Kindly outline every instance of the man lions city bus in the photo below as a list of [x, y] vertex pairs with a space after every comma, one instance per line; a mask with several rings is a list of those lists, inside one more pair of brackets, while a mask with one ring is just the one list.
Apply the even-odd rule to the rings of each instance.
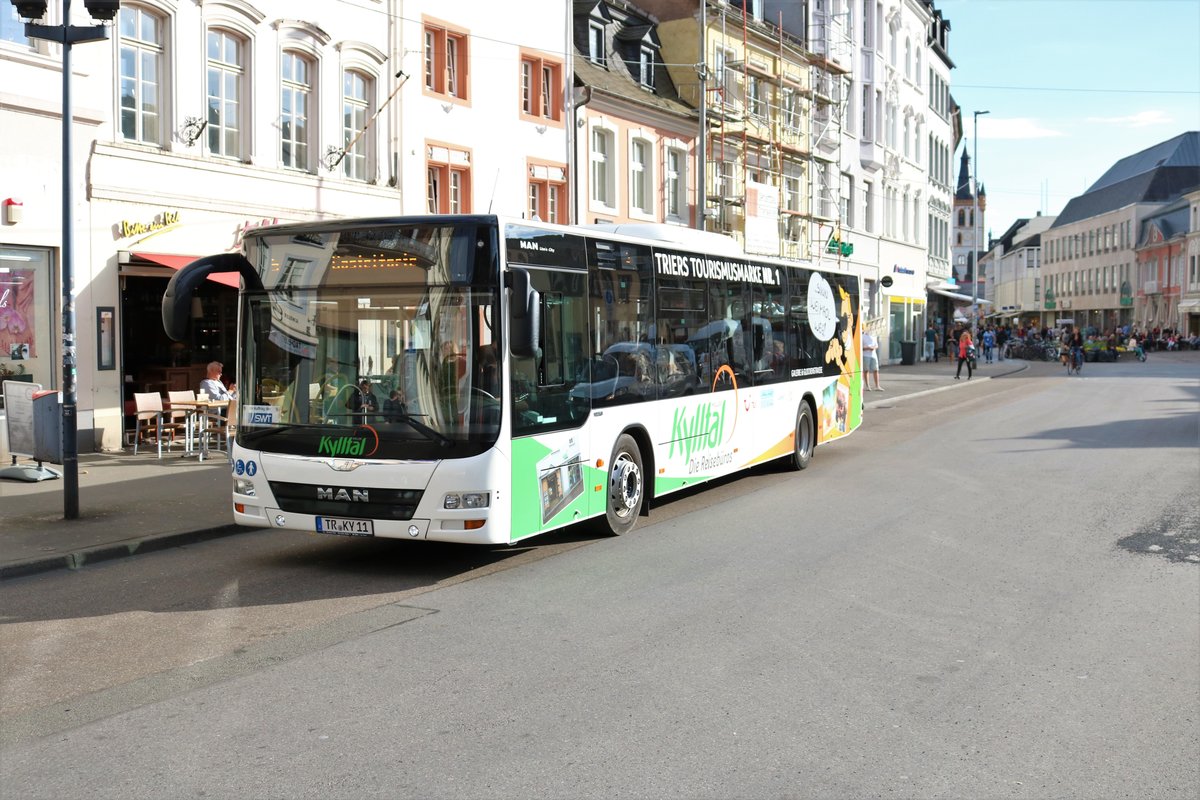
[[[240, 272], [236, 429], [230, 449], [234, 519], [239, 524], [333, 534], [476, 543], [509, 543], [591, 518], [613, 535], [630, 531], [654, 498], [778, 458], [805, 469], [818, 446], [852, 433], [861, 423], [861, 330], [857, 278], [735, 252], [727, 243], [698, 250], [671, 240], [623, 235], [618, 228], [567, 227], [487, 216], [425, 216], [329, 221], [269, 227], [246, 232], [242, 252], [202, 258], [176, 273], [163, 298], [164, 327], [176, 341], [186, 336], [194, 287], [215, 272]], [[731, 240], [684, 229], [670, 229], [679, 236]]]

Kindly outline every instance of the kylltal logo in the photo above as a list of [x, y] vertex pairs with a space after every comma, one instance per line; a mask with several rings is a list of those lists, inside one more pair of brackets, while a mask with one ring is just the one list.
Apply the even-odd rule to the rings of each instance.
[[317, 454], [332, 457], [368, 457], [373, 455], [378, 451], [379, 439], [377, 431], [370, 425], [357, 426], [349, 435], [335, 436], [326, 435], [320, 437]]

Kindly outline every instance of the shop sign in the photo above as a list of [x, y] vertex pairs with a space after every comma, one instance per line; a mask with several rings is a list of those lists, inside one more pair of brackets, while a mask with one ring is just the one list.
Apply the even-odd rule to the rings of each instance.
[[119, 238], [127, 238], [163, 230], [179, 223], [181, 215], [180, 211], [162, 211], [148, 222], [143, 222], [127, 220], [121, 220], [118, 224]]
[[257, 228], [278, 224], [279, 218], [263, 218], [257, 221], [247, 220], [236, 227], [234, 234], [233, 242], [229, 249], [231, 251], [236, 251], [241, 249], [244, 237], [247, 232]]

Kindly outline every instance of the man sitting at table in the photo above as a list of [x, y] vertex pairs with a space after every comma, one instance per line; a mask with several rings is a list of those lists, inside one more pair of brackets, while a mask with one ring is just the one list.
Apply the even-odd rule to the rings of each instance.
[[207, 377], [201, 381], [199, 389], [201, 394], [206, 394], [209, 399], [220, 400], [230, 400], [237, 398], [236, 384], [231, 384], [227, 389], [220, 379], [222, 374], [223, 365], [219, 362], [214, 361], [207, 365]]

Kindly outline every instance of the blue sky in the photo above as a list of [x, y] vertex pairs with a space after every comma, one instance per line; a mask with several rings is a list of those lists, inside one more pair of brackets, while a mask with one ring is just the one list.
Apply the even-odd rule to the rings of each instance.
[[[936, 6], [950, 22], [951, 92], [963, 111], [964, 144], [975, 159], [974, 111], [991, 111], [979, 117], [977, 174], [987, 193], [986, 226], [998, 237], [1019, 217], [1059, 213], [1069, 200], [1082, 193], [1119, 159], [1187, 131], [1200, 130], [1200, 0], [935, 0]], [[963, 145], [954, 157], [954, 174], [957, 179]]]

